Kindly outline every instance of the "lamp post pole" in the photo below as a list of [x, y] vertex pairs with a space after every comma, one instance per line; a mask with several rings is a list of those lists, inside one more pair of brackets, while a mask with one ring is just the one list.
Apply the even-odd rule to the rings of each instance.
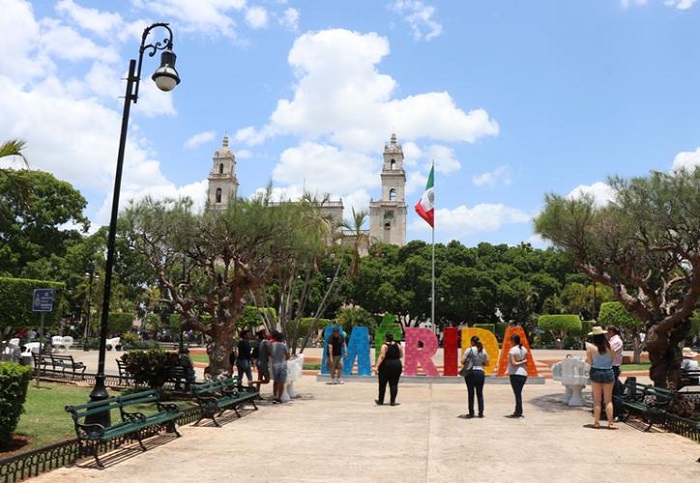
[[[99, 357], [95, 385], [90, 395], [91, 401], [99, 401], [109, 398], [105, 385], [105, 378], [104, 369], [105, 363], [106, 341], [108, 334], [108, 324], [114, 259], [115, 253], [115, 244], [120, 192], [131, 103], [137, 103], [143, 55], [147, 53], [152, 58], [158, 50], [163, 50], [161, 57], [161, 64], [152, 77], [159, 89], [165, 91], [171, 91], [181, 81], [174, 66], [176, 57], [172, 50], [172, 32], [167, 23], [155, 23], [144, 29], [139, 51], [138, 61], [131, 59], [129, 65], [123, 111], [114, 185], [112, 205], [107, 244], [103, 301], [102, 306], [99, 346]], [[168, 37], [161, 42], [146, 44], [146, 40], [154, 28], [162, 28], [167, 30]], [[92, 421], [106, 426], [110, 426], [110, 419], [109, 410], [97, 414]]]
[[83, 341], [83, 351], [89, 351], [89, 345], [88, 347], [89, 337], [90, 320], [91, 314], [92, 294], [92, 290], [94, 274], [95, 268], [92, 264], [88, 273], [89, 279], [88, 295], [86, 319]]

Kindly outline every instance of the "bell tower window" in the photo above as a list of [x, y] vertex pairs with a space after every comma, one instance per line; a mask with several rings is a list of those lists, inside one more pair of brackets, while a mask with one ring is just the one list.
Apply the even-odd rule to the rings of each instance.
[[223, 174], [224, 167], [223, 163], [220, 163], [219, 166], [219, 174]]
[[221, 188], [217, 188], [216, 191], [215, 197], [216, 203], [221, 203], [222, 199], [222, 192]]
[[390, 170], [395, 170], [396, 168], [396, 163], [395, 159], [391, 159], [390, 164]]
[[397, 193], [396, 195], [396, 190], [392, 188], [389, 192], [389, 201], [396, 201]]

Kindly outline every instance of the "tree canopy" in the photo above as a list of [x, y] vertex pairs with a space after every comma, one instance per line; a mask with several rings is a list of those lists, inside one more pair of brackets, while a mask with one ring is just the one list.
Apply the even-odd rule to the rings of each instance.
[[680, 347], [690, 328], [690, 319], [700, 294], [700, 170], [687, 171], [682, 169], [667, 173], [654, 173], [650, 176], [626, 179], [616, 176], [608, 179], [615, 196], [609, 204], [599, 207], [590, 195], [573, 198], [550, 194], [545, 197], [545, 208], [535, 221], [535, 230], [572, 258], [576, 267], [597, 282], [611, 287], [614, 297], [630, 312], [646, 323], [646, 345], [652, 364], [650, 376], [656, 385], [665, 387], [670, 383], [675, 384], [679, 377]]

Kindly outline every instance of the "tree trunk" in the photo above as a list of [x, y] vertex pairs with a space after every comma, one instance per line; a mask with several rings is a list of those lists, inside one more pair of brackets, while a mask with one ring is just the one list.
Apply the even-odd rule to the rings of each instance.
[[674, 322], [670, 317], [660, 322], [647, 327], [646, 346], [651, 364], [649, 376], [652, 380], [655, 386], [663, 388], [677, 388], [680, 378], [680, 365], [682, 358], [681, 346], [690, 328], [690, 323], [688, 319]]

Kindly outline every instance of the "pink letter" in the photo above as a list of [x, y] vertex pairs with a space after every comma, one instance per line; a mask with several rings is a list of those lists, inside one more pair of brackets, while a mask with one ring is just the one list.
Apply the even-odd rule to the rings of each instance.
[[[435, 377], [439, 376], [437, 369], [432, 361], [432, 357], [436, 354], [438, 347], [438, 342], [436, 337], [429, 328], [407, 328], [405, 331], [405, 353], [406, 351], [405, 360], [404, 374], [408, 376], [413, 376], [417, 375], [417, 365], [421, 365], [426, 376]], [[419, 342], [424, 346], [419, 349]]]

